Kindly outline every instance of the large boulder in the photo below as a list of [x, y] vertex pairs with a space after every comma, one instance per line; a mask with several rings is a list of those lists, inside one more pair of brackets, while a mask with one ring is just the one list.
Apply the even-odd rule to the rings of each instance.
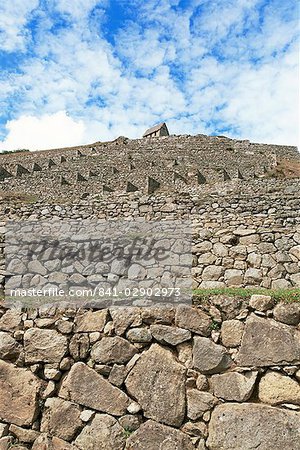
[[0, 331], [0, 358], [6, 360], [13, 360], [17, 358], [20, 352], [20, 348], [17, 342], [9, 333]]
[[24, 335], [24, 339], [25, 359], [26, 363], [36, 363], [40, 362], [47, 363], [59, 363], [67, 351], [67, 338], [56, 331], [56, 330], [49, 329], [29, 328]]
[[59, 396], [67, 400], [73, 401], [81, 405], [94, 409], [98, 411], [120, 416], [126, 413], [126, 410], [130, 403], [128, 396], [118, 388], [113, 386], [105, 379], [94, 370], [90, 368], [82, 362], [78, 362], [73, 365], [67, 376], [63, 381], [62, 385], [59, 392]]
[[144, 411], [144, 416], [169, 425], [178, 426], [182, 424], [185, 414], [186, 401], [185, 398], [185, 368], [177, 362], [175, 357], [171, 351], [157, 344], [153, 344], [150, 348], [142, 354], [129, 374], [125, 382], [128, 393], [136, 399]]
[[86, 425], [77, 438], [76, 437], [75, 443], [78, 448], [82, 450], [123, 450], [125, 443], [125, 432], [116, 419], [106, 414], [96, 414], [90, 424]]
[[240, 366], [255, 366], [260, 367], [276, 365], [300, 364], [300, 331], [289, 326], [278, 322], [272, 319], [267, 319], [258, 317], [253, 313], [246, 322], [245, 331], [242, 340], [241, 346], [237, 357], [237, 361]]
[[251, 450], [255, 449], [266, 450], [299, 449], [300, 437], [300, 414], [296, 412], [272, 407], [265, 405], [250, 403], [237, 404], [231, 403], [226, 403], [216, 407], [212, 414], [209, 426], [209, 437], [207, 441], [207, 445], [210, 450]]
[[21, 368], [17, 368], [10, 364], [0, 360], [0, 419], [20, 426], [25, 425], [31, 425], [35, 419], [38, 409], [38, 395], [41, 385], [39, 380], [31, 371]]
[[108, 313], [108, 309], [103, 309], [95, 312], [89, 311], [84, 314], [77, 316], [75, 320], [75, 332], [102, 332], [106, 323]]
[[126, 445], [125, 450], [159, 450], [157, 449], [166, 450], [194, 450], [194, 446], [190, 438], [184, 433], [171, 427], [160, 424], [151, 420], [149, 420], [140, 426], [138, 430], [133, 433], [128, 439]]

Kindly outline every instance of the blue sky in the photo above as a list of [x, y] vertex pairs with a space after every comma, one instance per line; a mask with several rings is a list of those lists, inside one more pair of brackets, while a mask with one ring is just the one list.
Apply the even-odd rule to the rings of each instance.
[[166, 121], [172, 134], [219, 134], [260, 142], [297, 145], [299, 137], [299, 17], [298, 0], [55, 0], [2, 0], [0, 6], [0, 150], [21, 148], [38, 149], [72, 145], [110, 139], [123, 135], [133, 138], [140, 137], [146, 128], [161, 121]]

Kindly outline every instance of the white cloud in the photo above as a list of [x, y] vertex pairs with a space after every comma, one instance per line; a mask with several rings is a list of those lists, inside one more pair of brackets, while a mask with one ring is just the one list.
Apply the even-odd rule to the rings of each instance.
[[64, 110], [51, 115], [44, 115], [39, 118], [32, 116], [22, 116], [16, 120], [9, 121], [6, 127], [9, 131], [7, 137], [4, 142], [0, 142], [0, 147], [3, 150], [12, 150], [26, 148], [32, 150], [41, 150], [51, 148], [57, 148], [82, 144], [85, 130], [85, 127], [82, 121], [77, 121], [68, 116]]
[[37, 8], [39, 4], [39, 0], [1, 0], [0, 5], [0, 50], [8, 51], [9, 52], [19, 50], [24, 50], [29, 34], [26, 25], [32, 11]]
[[[136, 6], [137, 24], [127, 23], [115, 37], [115, 45], [105, 39], [101, 29], [102, 16], [98, 25], [90, 22], [88, 14], [96, 4], [104, 7], [106, 0], [75, 0], [71, 3], [66, 0], [48, 0], [48, 5], [69, 18], [70, 25], [53, 33], [49, 24], [50, 18], [40, 23], [34, 47], [34, 55], [23, 64], [22, 73], [12, 73], [6, 81], [0, 82], [1, 108], [9, 110], [14, 101], [22, 118], [8, 123], [9, 134], [5, 142], [10, 148], [27, 147], [44, 148], [110, 139], [123, 135], [133, 138], [141, 136], [144, 130], [155, 123], [166, 120], [172, 133], [234, 133], [232, 137], [241, 137], [256, 141], [293, 144], [298, 142], [297, 104], [298, 92], [297, 80], [298, 70], [297, 49], [292, 44], [296, 32], [272, 8], [266, 9], [264, 20], [258, 27], [258, 0], [194, 0], [183, 12], [178, 6], [180, 0], [132, 0]], [[57, 111], [68, 111], [69, 115], [63, 117], [79, 134], [58, 132], [67, 139], [61, 144], [51, 142], [60, 121], [54, 121]], [[26, 117], [38, 129], [52, 117], [52, 134], [42, 131], [38, 143], [33, 142], [33, 133], [25, 143], [24, 127]], [[198, 6], [202, 8], [202, 19], [197, 19]], [[249, 32], [242, 33], [246, 23]]]

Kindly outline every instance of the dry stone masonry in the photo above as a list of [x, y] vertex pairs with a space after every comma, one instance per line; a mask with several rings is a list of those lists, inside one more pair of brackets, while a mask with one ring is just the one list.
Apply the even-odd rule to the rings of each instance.
[[[60, 305], [35, 308], [9, 308], [0, 302], [0, 450], [254, 450], [300, 449], [300, 304], [277, 302], [269, 295], [253, 295], [249, 301], [217, 295], [197, 305], [186, 304], [157, 306], [105, 307], [101, 309], [67, 307]], [[122, 137], [112, 141], [65, 149], [0, 155], [0, 289], [2, 294], [9, 277], [5, 265], [5, 233], [8, 221], [30, 222], [75, 220], [81, 223], [96, 219], [100, 222], [142, 219], [146, 221], [191, 220], [193, 235], [193, 288], [255, 287], [278, 289], [300, 288], [300, 178], [273, 175], [283, 161], [291, 166], [300, 164], [299, 152], [293, 147], [258, 144], [216, 136], [149, 136], [135, 141]], [[45, 278], [43, 263], [37, 259], [27, 268], [26, 283], [32, 287]], [[78, 268], [72, 276], [80, 286], [90, 277], [99, 282], [98, 276]], [[48, 268], [55, 271], [58, 282], [65, 280], [66, 275], [59, 261], [48, 260]], [[120, 275], [120, 266], [114, 262], [105, 276], [116, 280]], [[24, 269], [21, 255], [16, 255], [20, 272]]]
[[223, 297], [214, 297], [204, 305], [156, 308], [134, 307], [93, 311], [44, 307], [37, 310], [0, 309], [0, 448], [87, 450], [91, 449], [152, 450], [161, 448], [184, 450], [235, 450], [258, 448], [265, 449], [300, 449], [300, 304], [274, 303], [271, 297], [256, 295], [249, 301], [228, 301]]

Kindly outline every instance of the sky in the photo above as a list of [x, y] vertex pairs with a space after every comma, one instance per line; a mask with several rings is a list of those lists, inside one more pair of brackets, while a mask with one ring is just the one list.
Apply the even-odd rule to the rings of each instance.
[[257, 142], [293, 145], [299, 145], [299, 0], [0, 0], [0, 151], [26, 148], [32, 150], [62, 147], [115, 139], [120, 135], [138, 139], [148, 127], [165, 121], [171, 134], [197, 134], [220, 135]]

